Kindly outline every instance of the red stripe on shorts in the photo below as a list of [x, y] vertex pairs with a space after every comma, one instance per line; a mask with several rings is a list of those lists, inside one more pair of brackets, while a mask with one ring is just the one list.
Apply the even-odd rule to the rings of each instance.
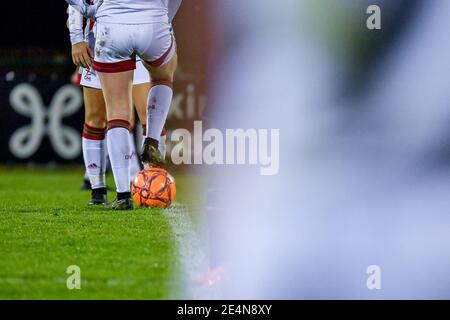
[[172, 36], [172, 39], [171, 44], [168, 50], [158, 59], [154, 61], [145, 61], [146, 63], [152, 67], [160, 67], [165, 61], [165, 60], [169, 54], [174, 44], [174, 40]]
[[93, 65], [93, 69], [99, 72], [108, 73], [116, 73], [134, 70], [136, 69], [136, 61], [134, 60], [126, 60], [128, 61], [124, 61], [113, 63], [104, 63], [96, 61], [94, 61]]

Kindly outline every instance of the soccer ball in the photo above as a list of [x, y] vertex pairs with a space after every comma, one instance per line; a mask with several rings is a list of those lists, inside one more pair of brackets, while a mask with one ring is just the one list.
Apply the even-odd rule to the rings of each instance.
[[148, 168], [139, 172], [134, 179], [132, 185], [132, 196], [135, 203], [138, 207], [144, 206], [145, 207], [151, 207], [166, 208], [173, 203], [176, 193], [176, 187], [174, 178], [164, 169], [160, 168]]

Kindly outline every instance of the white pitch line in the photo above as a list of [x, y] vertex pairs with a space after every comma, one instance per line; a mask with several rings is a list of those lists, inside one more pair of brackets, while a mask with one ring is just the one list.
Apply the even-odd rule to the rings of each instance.
[[194, 284], [194, 279], [200, 276], [206, 269], [208, 263], [205, 246], [202, 243], [201, 238], [192, 222], [189, 214], [189, 210], [186, 206], [176, 203], [164, 211], [172, 230], [173, 235], [177, 246], [179, 255], [183, 270], [181, 270], [183, 283], [183, 292], [180, 294], [179, 292], [171, 293], [171, 296], [184, 299], [215, 299], [219, 298], [219, 294], [215, 288], [207, 287], [202, 287]]

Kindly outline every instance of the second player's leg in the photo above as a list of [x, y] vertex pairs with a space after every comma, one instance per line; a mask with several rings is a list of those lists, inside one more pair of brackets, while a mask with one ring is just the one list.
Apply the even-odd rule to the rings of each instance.
[[90, 181], [92, 192], [92, 198], [89, 204], [102, 204], [106, 202], [106, 183], [105, 179], [106, 165], [106, 141], [105, 137], [106, 133], [106, 107], [102, 91], [98, 89], [84, 87], [83, 90], [85, 110], [85, 125], [84, 123], [82, 142], [83, 154], [86, 171]]
[[107, 121], [106, 112], [106, 107], [104, 98], [102, 90], [92, 88], [84, 87], [83, 92], [85, 107], [85, 123], [92, 127], [97, 128], [106, 128]]
[[[149, 76], [147, 71], [138, 69], [139, 68], [143, 68], [143, 66], [138, 64], [134, 74], [134, 81], [142, 81], [140, 72], [144, 71], [146, 73], [142, 76], [146, 77], [147, 82], [136, 84], [133, 85], [132, 93], [133, 101], [134, 106], [137, 113], [140, 124], [144, 125], [146, 122], [146, 108], [148, 93], [150, 89], [150, 83]], [[132, 157], [131, 162], [130, 181], [133, 181], [137, 173], [141, 170], [142, 166], [139, 156], [141, 149], [141, 139], [136, 143], [134, 132], [134, 129], [131, 133], [131, 137]], [[137, 127], [136, 126], [138, 122], [137, 119], [133, 119], [133, 127]], [[133, 117], [135, 112], [132, 112]]]
[[148, 83], [144, 83], [135, 85], [133, 87], [132, 93], [133, 101], [139, 120], [142, 125], [146, 125], [147, 103], [148, 95], [151, 87], [151, 83], [149, 81]]

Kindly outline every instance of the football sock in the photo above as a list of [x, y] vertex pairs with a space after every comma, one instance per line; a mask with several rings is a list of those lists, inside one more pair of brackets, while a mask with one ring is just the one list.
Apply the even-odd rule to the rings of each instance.
[[[147, 112], [147, 133], [146, 137], [153, 139], [152, 142], [154, 141], [158, 142], [164, 127], [172, 100], [173, 94], [172, 83], [165, 81], [152, 81], [153, 86], [150, 91], [149, 94]], [[155, 147], [158, 147], [157, 143]]]
[[105, 138], [106, 128], [95, 128], [85, 124], [83, 129], [82, 144], [83, 156], [87, 174], [91, 184], [92, 189], [100, 189], [106, 187], [105, 179], [106, 165], [106, 145]]
[[131, 151], [130, 124], [128, 121], [119, 119], [115, 119], [108, 121], [108, 137], [107, 142], [108, 152], [110, 160], [117, 191], [119, 193], [130, 192], [130, 169]]

